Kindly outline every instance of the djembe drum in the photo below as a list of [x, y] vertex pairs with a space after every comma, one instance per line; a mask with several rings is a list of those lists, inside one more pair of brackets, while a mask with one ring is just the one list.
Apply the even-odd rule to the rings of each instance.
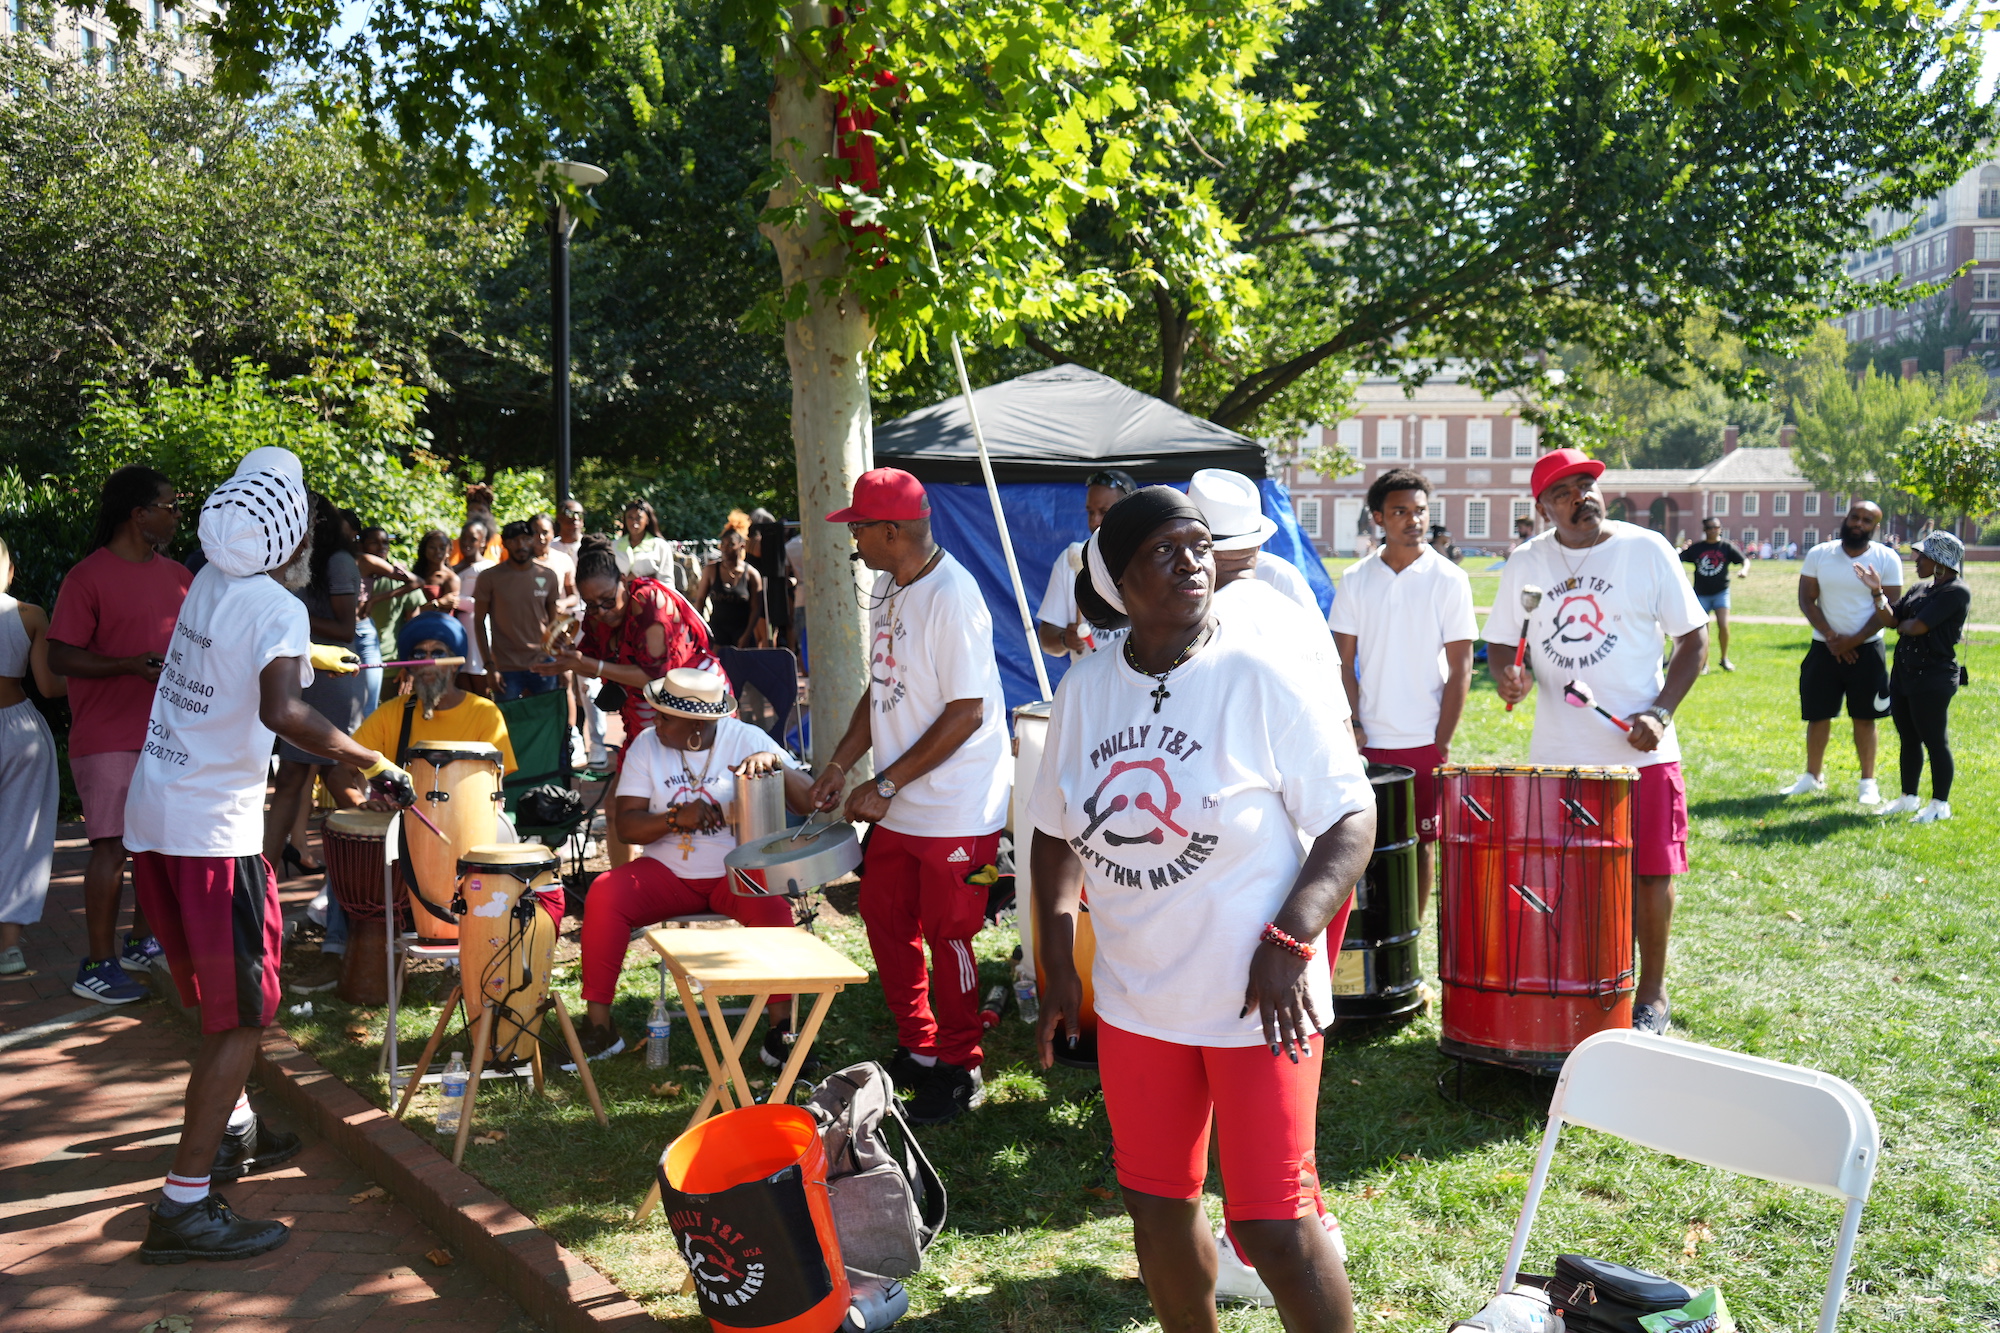
[[[386, 830], [395, 815], [358, 809], [338, 810], [328, 815], [321, 834], [328, 889], [348, 919], [349, 931], [337, 992], [342, 1000], [355, 1005], [379, 1005], [387, 1002], [388, 974], [384, 891]], [[406, 892], [399, 878], [393, 888], [399, 927], [405, 914]]]
[[1594, 1032], [1630, 1026], [1634, 972], [1631, 907], [1632, 792], [1637, 770], [1621, 767], [1474, 766], [1441, 766], [1443, 871], [1439, 907], [1442, 1051], [1457, 1058], [1547, 1073], [1559, 1068], [1569, 1051]]
[[458, 861], [472, 848], [496, 843], [504, 768], [498, 747], [480, 742], [454, 741], [410, 746], [406, 765], [417, 793], [417, 807], [437, 829], [436, 833], [415, 818], [402, 823], [406, 849], [402, 867], [412, 883], [414, 921], [420, 944], [448, 945], [458, 941], [461, 929], [451, 906], [458, 883]]
[[495, 1007], [491, 1046], [495, 1062], [525, 1058], [540, 1034], [542, 1003], [548, 989], [557, 925], [539, 903], [538, 890], [559, 887], [559, 857], [540, 842], [475, 845], [458, 861], [459, 895], [465, 907], [459, 918], [459, 961], [468, 1023], [476, 1027], [483, 1008]]

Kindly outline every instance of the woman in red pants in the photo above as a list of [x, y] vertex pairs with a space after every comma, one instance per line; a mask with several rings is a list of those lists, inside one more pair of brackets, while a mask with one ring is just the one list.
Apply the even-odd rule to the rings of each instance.
[[[619, 838], [641, 850], [636, 858], [597, 877], [589, 890], [582, 934], [582, 990], [588, 1012], [582, 1044], [592, 1060], [618, 1054], [626, 1047], [612, 1020], [611, 1005], [633, 930], [676, 916], [705, 912], [723, 912], [746, 926], [792, 926], [790, 900], [739, 896], [730, 890], [724, 858], [737, 844], [726, 815], [736, 795], [736, 778], [783, 770], [787, 804], [796, 814], [810, 811], [810, 782], [794, 759], [775, 748], [767, 734], [734, 717], [725, 679], [718, 672], [678, 667], [644, 685], [652, 726], [628, 744], [611, 815]], [[761, 1056], [774, 1067], [784, 1062], [791, 997], [773, 997]]]

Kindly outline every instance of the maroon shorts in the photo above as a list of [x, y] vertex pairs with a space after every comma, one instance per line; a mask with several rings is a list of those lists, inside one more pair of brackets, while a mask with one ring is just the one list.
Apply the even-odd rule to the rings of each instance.
[[274, 1022], [279, 1004], [282, 921], [277, 883], [262, 855], [234, 857], [183, 857], [148, 851], [133, 855], [134, 894], [164, 952], [184, 1005], [199, 1008], [203, 1033], [216, 1033], [244, 1027], [263, 1028]]
[[1684, 874], [1688, 868], [1686, 848], [1688, 821], [1683, 778], [1679, 762], [1642, 766], [1635, 794], [1633, 874], [1651, 876]]
[[1437, 842], [1441, 829], [1441, 816], [1438, 785], [1434, 770], [1446, 761], [1438, 746], [1433, 744], [1405, 749], [1362, 747], [1360, 753], [1370, 762], [1411, 768], [1415, 771], [1414, 796], [1419, 841], [1425, 843]]
[[123, 837], [124, 809], [127, 795], [139, 755], [138, 751], [108, 751], [84, 755], [71, 755], [70, 763], [82, 810], [86, 836], [91, 841]]

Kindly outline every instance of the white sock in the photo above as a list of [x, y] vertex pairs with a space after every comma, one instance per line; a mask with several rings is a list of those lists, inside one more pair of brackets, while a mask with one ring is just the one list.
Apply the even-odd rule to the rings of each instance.
[[248, 1130], [255, 1121], [255, 1115], [245, 1093], [240, 1095], [227, 1124], [227, 1131], [232, 1134], [241, 1134]]
[[184, 1177], [169, 1173], [165, 1180], [164, 1191], [167, 1201], [177, 1204], [192, 1204], [206, 1197], [209, 1193], [210, 1179], [207, 1175], [197, 1179]]
[[934, 1055], [925, 1055], [912, 1052], [909, 1057], [921, 1066], [926, 1068], [935, 1067], [938, 1061], [938, 1057]]

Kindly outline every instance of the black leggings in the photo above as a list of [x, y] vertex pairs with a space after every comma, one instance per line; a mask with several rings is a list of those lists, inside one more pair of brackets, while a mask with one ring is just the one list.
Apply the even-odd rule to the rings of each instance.
[[1891, 714], [1899, 737], [1901, 786], [1903, 794], [1916, 795], [1927, 750], [1932, 770], [1932, 797], [1940, 801], [1948, 801], [1954, 775], [1954, 763], [1947, 736], [1948, 712], [1956, 687], [1908, 689], [1899, 683], [1891, 691]]

